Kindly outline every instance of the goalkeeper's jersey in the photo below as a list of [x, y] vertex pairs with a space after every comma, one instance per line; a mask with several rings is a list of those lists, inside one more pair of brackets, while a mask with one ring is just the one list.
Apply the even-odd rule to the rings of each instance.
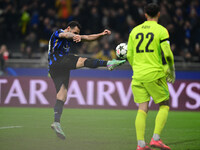
[[167, 29], [157, 23], [158, 22], [152, 21], [145, 21], [144, 23], [137, 26], [132, 30], [129, 36], [127, 58], [133, 70], [133, 76], [132, 78], [138, 81], [143, 82], [150, 82], [162, 77], [166, 76], [165, 75], [162, 63], [161, 47], [160, 44], [165, 41], [169, 39], [169, 35]]

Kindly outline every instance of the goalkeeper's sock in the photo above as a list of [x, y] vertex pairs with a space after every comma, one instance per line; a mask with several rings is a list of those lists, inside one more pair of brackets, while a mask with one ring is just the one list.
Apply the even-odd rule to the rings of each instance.
[[153, 139], [156, 141], [159, 141], [160, 139], [160, 135], [154, 133], [153, 135]]
[[141, 148], [146, 146], [146, 144], [144, 140], [138, 140], [138, 144]]
[[144, 137], [145, 131], [146, 121], [146, 117], [147, 115], [145, 111], [139, 109], [137, 113], [137, 114], [135, 122], [136, 133], [138, 142], [138, 144], [140, 147], [144, 147], [145, 145]]
[[84, 67], [93, 68], [102, 67], [106, 67], [107, 65], [107, 61], [105, 61], [97, 59], [87, 58], [84, 63]]
[[156, 117], [155, 124], [154, 134], [153, 137], [155, 141], [159, 140], [160, 139], [160, 135], [162, 131], [162, 130], [164, 127], [166, 123], [168, 115], [169, 110], [169, 106], [165, 105], [161, 105], [163, 106], [160, 106], [160, 108]]
[[57, 98], [56, 103], [54, 107], [54, 122], [60, 122], [60, 119], [62, 114], [64, 103], [64, 101], [60, 100], [58, 100]]

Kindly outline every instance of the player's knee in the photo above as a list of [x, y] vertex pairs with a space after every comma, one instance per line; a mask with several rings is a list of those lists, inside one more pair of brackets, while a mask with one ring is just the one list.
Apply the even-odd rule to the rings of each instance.
[[57, 92], [56, 98], [65, 102], [66, 100], [67, 94], [67, 90], [64, 85], [62, 85], [58, 93]]
[[138, 109], [142, 110], [147, 113], [148, 113], [148, 102], [144, 102], [146, 103], [140, 103]]
[[87, 59], [88, 58], [84, 58], [80, 57], [78, 60], [77, 65], [76, 63], [76, 68], [79, 68], [84, 67], [84, 64]]
[[148, 108], [147, 108], [142, 107], [137, 109], [142, 110], [147, 113], [148, 113]]
[[169, 100], [164, 100], [166, 101], [162, 101], [162, 102], [158, 104], [161, 106], [165, 105], [168, 106], [169, 106]]
[[67, 95], [65, 95], [57, 94], [56, 99], [58, 99], [64, 102], [66, 101]]

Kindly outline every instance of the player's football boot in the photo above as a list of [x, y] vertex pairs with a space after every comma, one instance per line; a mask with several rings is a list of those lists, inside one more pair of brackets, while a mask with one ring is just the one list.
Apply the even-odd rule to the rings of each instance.
[[110, 71], [114, 69], [116, 67], [120, 65], [121, 65], [127, 61], [125, 60], [117, 60], [113, 59], [113, 60], [107, 62], [107, 67], [109, 71], [110, 69]]
[[151, 148], [147, 146], [143, 147], [141, 147], [138, 145], [136, 150], [153, 150], [155, 149], [151, 149]]
[[171, 148], [163, 143], [162, 140], [156, 141], [152, 138], [150, 144], [151, 147], [160, 148], [162, 150], [171, 150]]
[[51, 128], [55, 131], [58, 137], [64, 140], [65, 139], [65, 135], [63, 131], [59, 122], [53, 122], [55, 123], [51, 124]]

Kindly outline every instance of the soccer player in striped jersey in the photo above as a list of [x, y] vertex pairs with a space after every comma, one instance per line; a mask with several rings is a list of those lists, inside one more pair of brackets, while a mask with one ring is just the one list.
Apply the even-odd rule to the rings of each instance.
[[[163, 150], [170, 150], [170, 147], [166, 145], [162, 142], [160, 138], [161, 132], [165, 125], [168, 116], [169, 106], [169, 97], [170, 97], [168, 89], [167, 81], [174, 83], [175, 79], [174, 58], [170, 48], [169, 35], [167, 29], [157, 23], [160, 15], [159, 6], [156, 4], [152, 3], [145, 6], [145, 17], [148, 19], [145, 22], [135, 27], [131, 32], [129, 36], [127, 58], [133, 70], [132, 82], [131, 84], [134, 97], [134, 101], [139, 104], [139, 106], [135, 122], [136, 134], [138, 142], [137, 150], [151, 150], [151, 148], [146, 145], [144, 137], [145, 133], [146, 120], [148, 109], [148, 105], [150, 100], [150, 96], [153, 98], [154, 102], [160, 106], [158, 113], [155, 120], [155, 124], [154, 133], [149, 146], [159, 148]], [[169, 68], [168, 75], [165, 74], [164, 69], [162, 62], [162, 58], [161, 51], [163, 51], [165, 59]]]
[[106, 67], [109, 69], [107, 70], [112, 70], [116, 67], [124, 63], [126, 61], [124, 60], [117, 60], [105, 61], [96, 59], [80, 57], [71, 53], [71, 49], [70, 46], [71, 42], [75, 42], [75, 43], [83, 41], [93, 41], [98, 39], [103, 36], [112, 34], [111, 33], [111, 31], [107, 30], [107, 29], [102, 32], [97, 34], [85, 35], [79, 35], [81, 27], [79, 23], [75, 21], [72, 21], [68, 24], [66, 29], [60, 29], [54, 32], [51, 37], [49, 41], [48, 59], [49, 61], [49, 73], [55, 85], [57, 94], [56, 97], [56, 103], [54, 107], [54, 121], [52, 125], [51, 124], [52, 129], [54, 129], [58, 137], [62, 139], [65, 139], [65, 135], [62, 129], [60, 124], [60, 120], [63, 109], [64, 104], [66, 100], [67, 95], [67, 91], [70, 74], [70, 70], [84, 67], [93, 68], [102, 67]]

